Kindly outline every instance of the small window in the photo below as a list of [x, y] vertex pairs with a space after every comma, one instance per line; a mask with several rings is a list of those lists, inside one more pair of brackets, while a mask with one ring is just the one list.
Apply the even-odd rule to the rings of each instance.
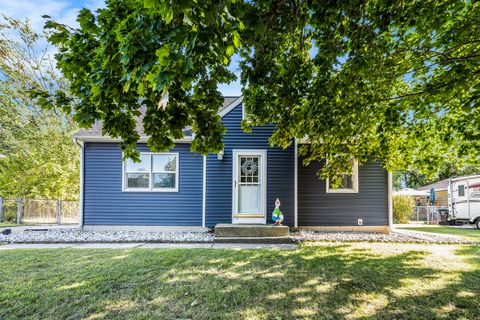
[[334, 188], [330, 187], [329, 179], [327, 177], [326, 186], [326, 193], [358, 193], [358, 162], [353, 160], [352, 161], [352, 174], [342, 174], [341, 177], [342, 181], [339, 187]]
[[465, 196], [465, 186], [463, 185], [459, 185], [458, 188], [458, 196], [461, 197]]
[[123, 191], [178, 191], [178, 153], [141, 153], [140, 158], [140, 162], [135, 162], [128, 158], [124, 163], [124, 174]]

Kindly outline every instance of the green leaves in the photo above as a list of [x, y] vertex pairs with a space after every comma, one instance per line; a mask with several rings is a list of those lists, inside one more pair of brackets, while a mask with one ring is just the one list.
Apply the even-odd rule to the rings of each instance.
[[237, 30], [233, 30], [232, 33], [233, 37], [233, 41], [236, 48], [239, 48], [241, 44], [240, 40], [240, 36]]
[[[480, 75], [472, 70], [480, 70], [480, 60], [472, 52], [480, 50], [480, 45], [476, 40], [480, 34], [472, 28], [472, 22], [480, 18], [479, 5], [460, 1], [426, 1], [413, 4], [365, 2], [358, 1], [329, 4], [312, 3], [291, 7], [271, 0], [254, 6], [255, 16], [245, 20], [252, 32], [242, 34], [250, 49], [242, 50], [242, 79], [245, 104], [251, 125], [273, 123], [278, 127], [270, 142], [284, 147], [289, 145], [294, 137], [307, 137], [310, 143], [300, 148], [307, 162], [329, 158], [329, 165], [322, 168], [320, 175], [324, 177], [349, 170], [344, 164], [352, 157], [359, 159], [360, 164], [370, 158], [381, 159], [388, 170], [415, 168], [432, 175], [446, 159], [455, 159], [461, 162], [478, 161], [479, 151], [473, 148], [477, 143], [471, 134], [478, 133], [480, 128], [473, 129], [462, 115], [465, 111], [472, 118], [478, 119], [479, 111], [473, 95], [480, 82]], [[467, 58], [460, 61], [452, 56]]]
[[[173, 145], [173, 140], [183, 137], [185, 127], [191, 126], [196, 134], [191, 146], [192, 150], [204, 154], [222, 149], [223, 126], [219, 122], [217, 112], [223, 101], [217, 88], [218, 84], [230, 82], [235, 76], [228, 68], [229, 58], [241, 44], [239, 31], [244, 25], [235, 17], [239, 8], [233, 7], [230, 1], [213, 2], [204, 0], [193, 2], [184, 1], [138, 0], [112, 0], [94, 16], [89, 10], [81, 10], [78, 19], [80, 26], [78, 30], [69, 29], [49, 19], [45, 25], [52, 35], [51, 41], [58, 45], [60, 51], [56, 57], [59, 69], [71, 83], [71, 92], [75, 98], [75, 118], [81, 126], [87, 127], [99, 120], [103, 121], [103, 134], [121, 138], [123, 142], [121, 146], [126, 156], [135, 158], [138, 135], [135, 130], [137, 124], [135, 119], [141, 104], [147, 108], [147, 114], [143, 121], [145, 131], [150, 137], [148, 143], [152, 150], [165, 150]], [[168, 104], [159, 109], [159, 103], [168, 94]], [[55, 97], [48, 96], [43, 102], [51, 101], [55, 101]]]
[[[196, 134], [191, 149], [204, 154], [222, 149], [223, 126], [218, 123], [217, 111], [223, 102], [217, 85], [232, 81], [235, 76], [229, 69], [232, 55], [239, 52], [243, 97], [249, 121], [244, 123], [245, 130], [257, 125], [276, 124], [276, 131], [270, 139], [271, 144], [286, 148], [297, 138], [305, 138], [310, 142], [300, 148], [307, 162], [330, 160], [319, 174], [324, 177], [346, 172], [350, 158], [357, 158], [360, 164], [369, 159], [380, 159], [389, 170], [415, 168], [427, 172], [435, 171], [443, 161], [454, 159], [467, 163], [477, 162], [480, 154], [478, 95], [480, 83], [479, 29], [473, 27], [472, 21], [480, 21], [479, 3], [456, 0], [405, 2], [349, 1], [328, 3], [266, 0], [259, 2], [223, 0], [219, 1], [111, 0], [97, 15], [82, 9], [78, 18], [80, 29], [72, 30], [49, 19], [45, 25], [52, 33], [50, 41], [59, 46], [58, 67], [70, 82], [75, 103], [75, 116], [83, 127], [102, 119], [104, 133], [123, 140], [122, 148], [127, 156], [135, 157], [137, 138], [134, 115], [138, 112], [140, 99], [148, 111], [143, 123], [152, 149], [162, 150], [171, 146], [174, 139], [182, 136], [184, 127], [191, 126]], [[45, 106], [56, 103], [56, 98], [42, 97]], [[168, 93], [168, 105], [158, 109], [159, 102]]]
[[87, 32], [94, 33], [98, 32], [98, 28], [95, 23], [95, 17], [90, 10], [84, 8], [80, 10], [77, 20], [79, 22], [81, 29]]
[[[54, 62], [49, 55], [45, 55], [46, 47], [42, 46], [43, 39], [31, 29], [28, 21], [21, 21], [3, 16], [0, 23], [0, 61], [0, 152], [3, 156], [0, 160], [0, 197], [14, 197], [21, 196], [34, 198], [73, 199], [78, 198], [79, 176], [79, 148], [72, 143], [70, 135], [76, 126], [71, 117], [71, 97], [68, 93], [68, 83], [53, 68]], [[60, 33], [52, 39], [56, 41], [63, 41], [67, 38], [63, 26], [59, 25]], [[12, 61], [16, 63], [12, 69]]]
[[235, 47], [233, 45], [229, 45], [228, 47], [227, 45], [226, 53], [227, 57], [229, 57], [233, 55], [235, 51]]
[[161, 67], [167, 64], [168, 62], [168, 58], [170, 51], [168, 46], [164, 46], [156, 50], [155, 53], [158, 59], [159, 66]]

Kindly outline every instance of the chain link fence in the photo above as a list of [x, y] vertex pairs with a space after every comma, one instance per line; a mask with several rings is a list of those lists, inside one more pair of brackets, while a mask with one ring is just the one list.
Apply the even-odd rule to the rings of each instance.
[[0, 222], [32, 224], [78, 224], [80, 216], [78, 201], [64, 200], [38, 199], [24, 199], [20, 198], [14, 199], [10, 199], [0, 198]]
[[411, 223], [430, 224], [440, 224], [445, 223], [448, 215], [448, 208], [435, 206], [414, 206], [409, 220]]

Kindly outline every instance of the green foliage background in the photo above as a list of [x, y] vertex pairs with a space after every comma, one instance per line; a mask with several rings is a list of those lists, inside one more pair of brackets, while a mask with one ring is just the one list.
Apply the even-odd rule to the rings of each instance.
[[28, 21], [21, 21], [4, 16], [0, 16], [0, 152], [0, 197], [17, 197], [67, 199], [77, 199], [79, 190], [79, 151], [70, 137], [76, 126], [69, 113], [65, 114], [55, 107], [46, 109], [34, 103], [27, 91], [31, 89], [42, 90], [46, 92], [68, 92], [68, 84], [64, 78], [59, 75], [47, 50], [40, 45], [41, 37], [31, 29]]
[[408, 223], [411, 216], [413, 212], [415, 204], [413, 197], [402, 195], [393, 195], [393, 212], [394, 222], [403, 224]]

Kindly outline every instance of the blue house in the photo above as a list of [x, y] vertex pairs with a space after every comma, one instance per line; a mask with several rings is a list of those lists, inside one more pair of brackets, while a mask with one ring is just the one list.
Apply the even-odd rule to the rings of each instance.
[[269, 146], [268, 140], [273, 130], [273, 126], [255, 127], [251, 133], [245, 133], [241, 128], [241, 122], [244, 114], [241, 97], [225, 97], [225, 102], [219, 112], [227, 131], [224, 137], [224, 151], [216, 155], [201, 156], [190, 151], [190, 136], [176, 142], [176, 147], [164, 153], [152, 153], [145, 144], [146, 138], [140, 120], [137, 129], [141, 137], [138, 148], [141, 153], [141, 162], [123, 161], [119, 141], [102, 135], [100, 123], [96, 123], [92, 128], [79, 130], [74, 136], [81, 149], [81, 225], [89, 230], [205, 230], [220, 223], [237, 224], [270, 224], [276, 198], [281, 200], [281, 209], [285, 216], [284, 224], [294, 227], [316, 230], [355, 230], [388, 232], [391, 221], [391, 175], [377, 162], [370, 162], [361, 166], [352, 161], [353, 175], [344, 175], [342, 187], [332, 189], [328, 181], [320, 180], [316, 174], [322, 163], [314, 163], [303, 167], [301, 158], [297, 153], [298, 141], [286, 150]]

